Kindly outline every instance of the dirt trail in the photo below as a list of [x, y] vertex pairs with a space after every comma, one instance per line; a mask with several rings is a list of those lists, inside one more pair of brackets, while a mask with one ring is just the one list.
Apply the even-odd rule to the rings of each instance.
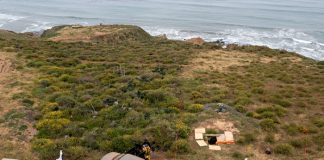
[[0, 56], [0, 75], [2, 73], [6, 73], [11, 71], [12, 67], [11, 69], [11, 63], [9, 60], [5, 59], [2, 59]]
[[[15, 53], [0, 52], [0, 158], [6, 157], [7, 158], [16, 158], [21, 160], [26, 159], [35, 159], [31, 152], [30, 145], [30, 141], [34, 134], [36, 133], [32, 126], [33, 126], [32, 122], [28, 120], [31, 113], [17, 100], [12, 99], [12, 96], [23, 91], [25, 86], [32, 81], [31, 74], [18, 71], [14, 69], [14, 63], [11, 62], [15, 59]], [[16, 115], [23, 115], [22, 118], [17, 118], [13, 115], [9, 116], [12, 112]]]

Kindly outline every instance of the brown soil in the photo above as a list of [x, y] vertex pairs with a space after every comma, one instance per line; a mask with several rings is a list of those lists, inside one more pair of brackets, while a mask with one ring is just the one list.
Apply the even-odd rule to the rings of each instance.
[[204, 121], [200, 123], [198, 128], [214, 129], [222, 131], [230, 131], [234, 133], [235, 134], [239, 133], [240, 131], [235, 127], [233, 122], [227, 121], [224, 119], [210, 119], [205, 121]]
[[204, 52], [199, 54], [194, 57], [193, 58], [189, 65], [185, 66], [183, 74], [184, 77], [190, 78], [194, 77], [195, 72], [203, 71], [205, 72], [216, 71], [221, 72], [225, 72], [232, 66], [246, 66], [251, 64], [251, 62], [256, 61], [264, 63], [271, 63], [272, 61], [276, 61], [276, 59], [274, 58], [257, 56], [259, 55], [252, 53], [239, 52], [233, 51], [228, 51], [216, 50], [218, 51], [214, 51]]
[[10, 61], [9, 61], [5, 59], [1, 59], [0, 57], [0, 74], [9, 72], [11, 69], [11, 65]]
[[[0, 116], [2, 123], [0, 123], [0, 158], [6, 157], [7, 158], [12, 158], [27, 159], [31, 160], [36, 158], [32, 154], [30, 146], [30, 141], [36, 132], [36, 130], [32, 127], [33, 123], [25, 119], [11, 120], [9, 118], [5, 119], [7, 113], [11, 111], [21, 112], [25, 112], [24, 106], [22, 106], [20, 102], [11, 98], [15, 94], [23, 91], [23, 85], [12, 85], [15, 83], [23, 83], [28, 84], [31, 80], [31, 75], [28, 73], [23, 73], [18, 71], [13, 68], [12, 62], [15, 58], [15, 54], [13, 53], [0, 52]], [[17, 126], [27, 125], [27, 129], [23, 131], [18, 131]], [[12, 125], [16, 123], [18, 125]]]
[[50, 40], [54, 41], [71, 42], [77, 42], [81, 41], [86, 42], [91, 42], [94, 38], [109, 35], [119, 32], [125, 29], [126, 28], [115, 28], [100, 26], [85, 27], [79, 26], [68, 26], [61, 29], [58, 31], [58, 35], [54, 37], [49, 39]]

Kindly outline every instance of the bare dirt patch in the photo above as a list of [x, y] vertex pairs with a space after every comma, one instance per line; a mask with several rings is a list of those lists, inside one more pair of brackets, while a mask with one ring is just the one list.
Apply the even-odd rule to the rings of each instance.
[[258, 55], [253, 53], [249, 53], [233, 51], [228, 51], [216, 50], [218, 51], [214, 51], [204, 52], [199, 54], [194, 57], [193, 58], [189, 65], [185, 66], [183, 74], [183, 76], [188, 77], [193, 77], [193, 76], [195, 72], [204, 71], [208, 72], [211, 71], [225, 72], [232, 66], [243, 66], [250, 65], [253, 61], [257, 61], [263, 63], [271, 63], [272, 61], [276, 61], [276, 59], [275, 58], [267, 57], [262, 57]]
[[0, 57], [0, 74], [10, 72], [12, 70], [11, 66], [11, 62], [5, 59], [1, 59]]
[[225, 120], [226, 119], [210, 119], [205, 121], [204, 121], [200, 123], [198, 128], [205, 128], [218, 130], [223, 131], [230, 131], [234, 133], [239, 133], [240, 131], [235, 127], [233, 122]]
[[[32, 154], [30, 146], [30, 141], [36, 132], [33, 127], [33, 123], [23, 118], [22, 119], [18, 119], [12, 118], [15, 116], [9, 116], [11, 112], [23, 115], [25, 111], [24, 106], [17, 100], [12, 99], [13, 95], [21, 92], [25, 89], [23, 83], [30, 83], [32, 79], [30, 73], [25, 73], [15, 70], [12, 62], [15, 58], [15, 53], [0, 52], [0, 121], [0, 158], [6, 157], [8, 158], [31, 159], [37, 159]], [[13, 85], [18, 83], [20, 85]]]
[[86, 42], [90, 42], [94, 39], [98, 37], [106, 36], [115, 33], [125, 30], [126, 28], [116, 28], [100, 26], [85, 27], [83, 26], [68, 26], [61, 29], [57, 32], [59, 34], [55, 37], [48, 39], [53, 41], [72, 42], [77, 42], [81, 41]]

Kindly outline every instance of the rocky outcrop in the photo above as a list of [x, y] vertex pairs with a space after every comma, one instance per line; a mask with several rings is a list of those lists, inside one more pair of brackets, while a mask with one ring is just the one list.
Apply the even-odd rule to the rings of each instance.
[[197, 38], [193, 38], [186, 40], [187, 42], [192, 43], [196, 45], [201, 45], [205, 43], [205, 41], [200, 37], [195, 37]]
[[75, 26], [58, 26], [44, 32], [41, 38], [45, 38], [52, 41], [69, 42], [81, 42], [79, 41], [88, 42], [117, 42], [130, 40], [139, 41], [143, 41], [148, 40], [152, 37], [140, 27], [128, 25], [109, 25], [87, 26], [79, 26], [73, 25]]

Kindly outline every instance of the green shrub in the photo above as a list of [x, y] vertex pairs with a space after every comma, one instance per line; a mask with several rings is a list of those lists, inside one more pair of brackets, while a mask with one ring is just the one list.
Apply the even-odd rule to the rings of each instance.
[[78, 160], [80, 159], [88, 156], [88, 151], [85, 147], [79, 146], [69, 146], [68, 148], [63, 151], [65, 151], [64, 154], [64, 158], [72, 160]]
[[55, 100], [56, 104], [57, 102], [59, 106], [70, 108], [75, 106], [76, 104], [76, 102], [74, 98], [70, 96], [59, 96], [61, 97], [57, 97]]
[[281, 97], [273, 97], [272, 100], [272, 102], [276, 104], [286, 108], [291, 106], [293, 104], [291, 102]]
[[200, 104], [193, 104], [186, 106], [185, 109], [190, 112], [195, 113], [197, 113], [203, 111], [203, 108], [204, 106]]
[[275, 139], [274, 134], [268, 134], [266, 135], [264, 140], [266, 141], [264, 142], [273, 143], [275, 142]]
[[183, 113], [182, 115], [181, 113], [180, 119], [185, 123], [188, 125], [192, 124], [198, 121], [198, 118], [195, 114], [191, 113]]
[[312, 121], [314, 125], [315, 125], [319, 128], [320, 128], [324, 127], [324, 119], [316, 118], [318, 119], [313, 119]]
[[291, 124], [283, 126], [283, 128], [286, 132], [288, 134], [292, 136], [297, 135], [299, 132], [299, 127], [295, 124]]
[[77, 81], [78, 80], [74, 77], [70, 75], [64, 74], [60, 76], [59, 79], [64, 82], [72, 83], [76, 83]]
[[[29, 127], [25, 125], [20, 125], [22, 126], [19, 126], [18, 130], [20, 131], [24, 131]], [[1, 123], [1, 122], [0, 121], [0, 123]]]
[[232, 157], [236, 159], [244, 159], [245, 157], [243, 154], [237, 151], [235, 151], [232, 153]]
[[123, 123], [123, 126], [130, 127], [135, 127], [133, 126], [140, 127], [144, 127], [150, 122], [146, 120], [145, 119], [145, 115], [142, 113], [138, 112], [134, 110], [132, 110], [128, 112], [125, 116], [121, 122], [122, 125]]
[[100, 141], [99, 144], [99, 148], [102, 152], [103, 151], [107, 153], [111, 151], [113, 151], [112, 148], [112, 142], [110, 141]]
[[13, 94], [12, 99], [16, 100], [19, 99], [30, 98], [30, 97], [27, 93], [21, 92], [19, 93]]
[[175, 126], [177, 134], [180, 138], [188, 138], [191, 130], [190, 127], [188, 127], [185, 123], [178, 121], [180, 122], [177, 122]]
[[289, 155], [291, 155], [293, 151], [293, 147], [289, 144], [287, 144], [283, 143], [285, 144], [280, 144], [275, 146], [274, 151], [276, 154]]
[[255, 113], [253, 112], [247, 112], [246, 115], [248, 117], [254, 117]]
[[263, 112], [260, 114], [261, 118], [265, 119], [266, 118], [272, 119], [276, 117], [275, 113], [271, 111], [267, 111]]
[[43, 159], [53, 159], [57, 158], [57, 156], [59, 152], [58, 147], [55, 142], [49, 139], [43, 139], [39, 138], [32, 141], [32, 149], [38, 153], [40, 153], [40, 158]]
[[261, 115], [255, 112], [250, 112], [246, 113], [246, 116], [249, 117], [257, 119], [262, 119]]
[[274, 113], [278, 116], [280, 117], [285, 115], [286, 114], [286, 110], [282, 107], [278, 105], [273, 105], [275, 106], [268, 107], [258, 108], [256, 111], [256, 113], [261, 114], [265, 113], [264, 117], [265, 116], [266, 117], [267, 116], [272, 117], [270, 116], [274, 117], [273, 113]]
[[102, 100], [98, 98], [91, 98], [91, 99], [85, 102], [84, 104], [90, 109], [95, 110], [97, 111], [102, 109], [103, 107], [104, 109], [104, 104]]
[[32, 107], [33, 106], [35, 102], [33, 100], [26, 98], [22, 100], [23, 105], [27, 107]]
[[313, 142], [319, 146], [323, 146], [324, 144], [324, 132], [321, 132], [323, 133], [319, 133], [318, 135], [313, 136]]
[[39, 135], [46, 136], [58, 136], [61, 131], [62, 134], [62, 130], [71, 123], [71, 121], [67, 119], [61, 118], [57, 119], [45, 119], [38, 121], [36, 127], [39, 131]]
[[177, 133], [174, 127], [176, 127], [175, 126], [174, 122], [172, 122], [165, 120], [157, 120], [159, 121], [155, 121], [151, 122], [150, 126], [152, 126], [149, 129], [146, 133], [150, 135], [161, 148], [161, 149], [165, 150], [169, 150], [171, 146], [174, 141], [175, 138], [176, 140]]
[[203, 96], [200, 92], [194, 91], [191, 93], [191, 98], [192, 100], [200, 98], [203, 98]]
[[123, 153], [127, 151], [131, 148], [133, 147], [134, 143], [131, 139], [131, 138], [132, 137], [128, 136], [119, 137], [121, 136], [117, 137], [113, 139], [112, 138], [111, 145], [112, 149], [117, 152]]
[[235, 107], [236, 111], [240, 112], [241, 113], [246, 113], [247, 111], [245, 107], [244, 109], [244, 107], [239, 105], [239, 106], [236, 105]]
[[242, 144], [247, 145], [245, 144], [250, 144], [256, 141], [256, 135], [249, 133], [244, 133], [246, 134], [242, 134], [238, 140], [237, 142], [238, 144]]
[[146, 91], [145, 96], [145, 97], [148, 101], [152, 103], [156, 103], [164, 101], [166, 101], [170, 95], [170, 93], [166, 91], [160, 89], [158, 90], [150, 90]]
[[244, 96], [237, 98], [235, 101], [235, 105], [238, 106], [244, 106], [252, 103], [252, 100], [249, 98], [245, 96]]
[[206, 134], [219, 134], [220, 132], [218, 130], [210, 128], [207, 128], [206, 130]]
[[260, 94], [264, 94], [264, 92], [265, 92], [263, 88], [253, 88], [252, 91], [252, 93]]
[[20, 119], [26, 116], [26, 114], [21, 111], [13, 109], [13, 110], [8, 111], [10, 112], [5, 113], [5, 115], [3, 116], [6, 121], [17, 119]]
[[43, 88], [49, 87], [52, 83], [51, 82], [49, 79], [41, 79], [39, 82], [40, 86]]
[[316, 63], [319, 65], [324, 65], [324, 61], [320, 61]]
[[273, 119], [263, 119], [263, 121], [262, 119], [260, 123], [259, 123], [261, 127], [264, 131], [267, 131], [272, 132], [277, 130], [275, 123]]
[[30, 62], [26, 65], [29, 67], [39, 68], [40, 67], [44, 65], [45, 65], [47, 64], [41, 61], [33, 61], [31, 62]]
[[184, 139], [179, 139], [181, 140], [177, 140], [172, 144], [171, 148], [171, 152], [172, 151], [176, 153], [183, 154], [190, 152], [190, 147], [188, 141]]
[[308, 138], [299, 138], [297, 139], [291, 140], [290, 143], [293, 147], [297, 148], [301, 148], [310, 147], [310, 146], [312, 143], [310, 139]]

